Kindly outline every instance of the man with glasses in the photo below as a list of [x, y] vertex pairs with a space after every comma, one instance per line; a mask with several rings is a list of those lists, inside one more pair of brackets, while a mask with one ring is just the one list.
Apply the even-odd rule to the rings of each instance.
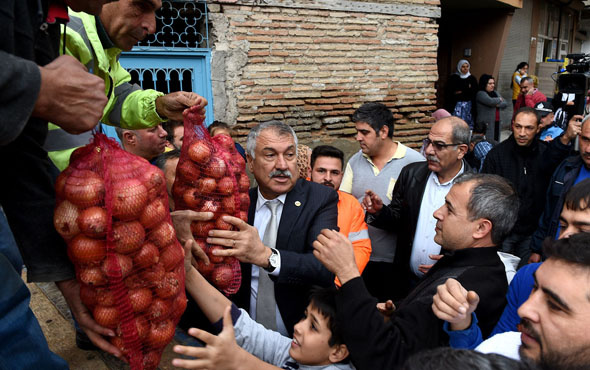
[[363, 205], [367, 212], [367, 223], [372, 226], [397, 233], [398, 237], [396, 253], [393, 266], [395, 278], [393, 300], [404, 298], [408, 292], [439, 258], [441, 246], [434, 241], [436, 221], [432, 216], [434, 211], [443, 205], [454, 179], [462, 173], [470, 170], [469, 165], [462, 159], [467, 152], [470, 138], [470, 130], [466, 122], [456, 117], [448, 117], [435, 122], [424, 142], [424, 151], [427, 161], [409, 164], [403, 168], [395, 184], [390, 205], [385, 206], [380, 196], [372, 190], [368, 190], [363, 200]]
[[552, 174], [561, 161], [567, 157], [571, 148], [570, 142], [574, 140], [580, 131], [582, 116], [576, 115], [572, 117], [565, 132], [550, 143], [539, 141], [536, 135], [539, 130], [539, 117], [534, 108], [524, 107], [517, 112], [512, 124], [513, 134], [506, 140], [490, 150], [480, 172], [500, 175], [510, 181], [516, 188], [520, 201], [520, 207], [517, 221], [511, 233], [505, 240], [499, 251], [513, 254], [521, 258], [520, 265], [526, 264], [530, 256], [530, 247], [531, 237], [536, 229], [545, 205], [545, 196]]
[[[369, 188], [380, 197], [385, 205], [389, 204], [394, 186], [403, 167], [411, 163], [425, 160], [422, 155], [398, 142], [393, 140], [394, 120], [391, 110], [381, 103], [365, 103], [355, 111], [352, 117], [357, 132], [356, 139], [361, 149], [351, 157], [347, 164], [340, 186], [340, 191], [350, 193], [361, 202]], [[396, 251], [397, 236], [392, 230], [382, 230], [368, 225], [368, 231], [372, 249], [369, 261], [362, 275], [364, 281], [370, 293], [381, 301], [391, 298], [391, 285], [382, 283], [393, 279], [393, 262]]]

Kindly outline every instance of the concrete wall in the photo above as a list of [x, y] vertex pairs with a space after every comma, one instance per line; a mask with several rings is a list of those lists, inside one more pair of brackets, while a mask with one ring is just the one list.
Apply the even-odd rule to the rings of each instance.
[[436, 106], [434, 82], [438, 79], [437, 66], [438, 26], [435, 19], [440, 16], [439, 0], [388, 1], [384, 3], [314, 0], [292, 2], [288, 1], [267, 0], [256, 5], [249, 1], [229, 1], [209, 5], [210, 29], [213, 41], [212, 66], [215, 117], [233, 125], [241, 141], [252, 126], [259, 122], [274, 119], [282, 120], [293, 126], [303, 144], [318, 141], [330, 143], [339, 138], [351, 139], [356, 132], [349, 116], [364, 102], [379, 101], [391, 107], [395, 117], [395, 137], [416, 148], [428, 131], [432, 120], [429, 116]]

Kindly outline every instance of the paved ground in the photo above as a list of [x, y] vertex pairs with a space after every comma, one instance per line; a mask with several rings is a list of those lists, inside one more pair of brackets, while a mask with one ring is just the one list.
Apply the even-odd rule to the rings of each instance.
[[[71, 317], [64, 300], [59, 291], [53, 283], [26, 284], [31, 292], [31, 308], [36, 316], [48, 341], [50, 349], [65, 359], [73, 370], [118, 370], [129, 369], [128, 365], [112, 356], [100, 351], [82, 351], [75, 346], [75, 331]], [[159, 368], [163, 370], [179, 369], [171, 365], [172, 358], [177, 357], [171, 349], [174, 344], [183, 343], [190, 341], [183, 332], [177, 331], [175, 339], [165, 350]]]

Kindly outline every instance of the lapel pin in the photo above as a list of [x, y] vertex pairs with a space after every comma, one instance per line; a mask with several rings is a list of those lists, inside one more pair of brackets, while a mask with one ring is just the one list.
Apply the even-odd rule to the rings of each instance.
[[301, 206], [301, 202], [299, 201], [295, 201], [295, 203], [294, 203], [296, 207], [297, 207]]

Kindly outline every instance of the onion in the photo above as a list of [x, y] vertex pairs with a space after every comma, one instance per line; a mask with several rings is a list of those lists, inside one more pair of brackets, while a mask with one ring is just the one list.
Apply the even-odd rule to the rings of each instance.
[[72, 238], [80, 232], [77, 221], [79, 214], [78, 208], [73, 204], [67, 200], [63, 200], [56, 208], [54, 214], [54, 226], [58, 233], [66, 240], [68, 240]]

